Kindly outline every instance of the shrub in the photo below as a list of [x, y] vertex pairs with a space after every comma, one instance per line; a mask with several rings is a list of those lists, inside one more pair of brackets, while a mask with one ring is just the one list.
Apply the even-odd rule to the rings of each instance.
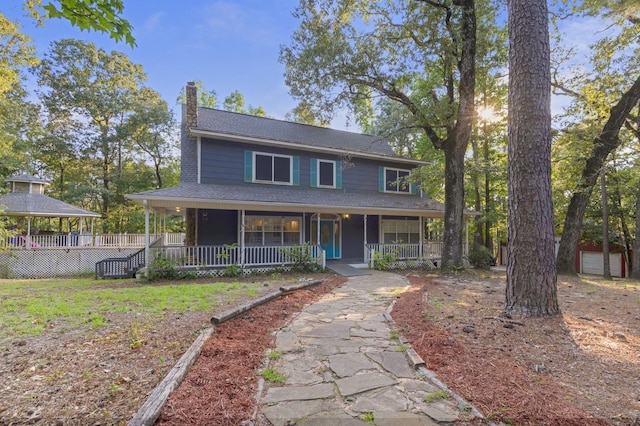
[[178, 271], [176, 270], [175, 263], [171, 259], [163, 257], [155, 257], [151, 262], [147, 269], [146, 279], [149, 281], [154, 281], [166, 279], [170, 280], [175, 279], [179, 277]]
[[489, 249], [483, 246], [475, 246], [470, 252], [468, 256], [469, 261], [472, 266], [479, 269], [484, 269], [488, 270], [491, 266], [495, 265], [495, 259]]
[[374, 252], [374, 269], [379, 270], [388, 270], [392, 269], [393, 264], [397, 259], [395, 252], [380, 253], [382, 252]]
[[221, 272], [222, 276], [227, 277], [237, 277], [241, 275], [242, 271], [242, 270], [238, 264], [233, 264], [228, 266]]
[[305, 243], [299, 246], [286, 247], [281, 249], [287, 258], [293, 261], [291, 268], [292, 271], [301, 272], [321, 272], [322, 268], [313, 257], [311, 247], [309, 243]]

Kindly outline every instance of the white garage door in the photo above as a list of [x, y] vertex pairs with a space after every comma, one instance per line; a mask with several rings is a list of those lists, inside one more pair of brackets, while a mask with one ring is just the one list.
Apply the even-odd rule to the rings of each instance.
[[[597, 275], [603, 275], [604, 271], [603, 260], [603, 254], [596, 252], [581, 252], [581, 273]], [[615, 277], [622, 277], [622, 260], [621, 253], [611, 253], [609, 257], [610, 259], [610, 263], [611, 275]]]

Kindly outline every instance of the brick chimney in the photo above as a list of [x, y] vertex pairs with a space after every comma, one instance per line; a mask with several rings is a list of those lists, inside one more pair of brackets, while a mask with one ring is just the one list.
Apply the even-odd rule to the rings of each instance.
[[194, 82], [188, 82], [186, 88], [186, 115], [187, 137], [192, 138], [191, 132], [191, 128], [196, 128], [198, 125], [197, 100], [197, 90], [196, 86]]

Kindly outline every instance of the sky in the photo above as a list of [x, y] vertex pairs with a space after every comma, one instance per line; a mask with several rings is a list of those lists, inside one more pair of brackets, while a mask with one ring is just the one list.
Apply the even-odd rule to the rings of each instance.
[[[32, 18], [26, 16], [22, 8], [23, 0], [3, 0], [0, 12], [22, 24], [22, 31], [31, 36], [40, 57], [48, 50], [51, 42], [65, 38], [74, 38], [93, 42], [107, 51], [117, 50], [127, 54], [131, 61], [142, 65], [148, 77], [147, 85], [160, 93], [172, 108], [177, 111], [176, 98], [188, 81], [202, 80], [206, 88], [217, 92], [220, 108], [225, 97], [236, 90], [243, 94], [247, 105], [263, 107], [269, 116], [282, 120], [295, 106], [296, 102], [288, 93], [288, 89], [284, 82], [284, 66], [278, 59], [280, 46], [289, 43], [298, 23], [292, 14], [298, 2], [293, 0], [125, 0], [124, 16], [133, 25], [137, 46], [132, 48], [123, 42], [116, 43], [104, 33], [81, 31], [65, 20], [48, 19], [43, 27], [38, 27]], [[591, 20], [568, 21], [564, 25], [571, 43], [578, 51], [577, 57], [583, 59], [589, 54], [589, 44], [603, 28], [602, 23], [596, 23]], [[352, 122], [349, 126], [344, 116], [339, 116], [330, 124], [333, 128], [359, 131]], [[552, 111], [557, 114], [569, 102], [566, 97], [553, 97]], [[32, 77], [26, 85], [33, 87], [35, 83]]]
[[[92, 42], [109, 52], [115, 50], [125, 53], [131, 61], [142, 65], [148, 77], [147, 85], [161, 94], [171, 107], [175, 107], [178, 94], [188, 81], [202, 80], [208, 90], [216, 90], [220, 108], [225, 97], [235, 90], [243, 93], [246, 105], [263, 106], [269, 116], [280, 119], [295, 106], [296, 102], [292, 99], [284, 82], [284, 66], [278, 60], [280, 46], [288, 43], [298, 23], [292, 16], [297, 0], [237, 0], [233, 1], [189, 0], [126, 0], [123, 16], [133, 25], [137, 46], [132, 48], [123, 42], [116, 43], [105, 33], [81, 31], [65, 20], [48, 19], [43, 27], [37, 27], [33, 19], [26, 17], [22, 8], [22, 0], [4, 0], [0, 10], [8, 17], [21, 23], [23, 32], [30, 36], [40, 57], [48, 51], [51, 42], [65, 38], [74, 38]], [[31, 79], [28, 84], [35, 84]]]

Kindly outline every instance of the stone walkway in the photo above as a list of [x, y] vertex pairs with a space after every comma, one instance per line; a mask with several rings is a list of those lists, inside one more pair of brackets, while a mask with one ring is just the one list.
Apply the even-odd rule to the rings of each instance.
[[426, 370], [417, 371], [406, 356], [408, 345], [401, 344], [384, 316], [395, 297], [407, 288], [408, 283], [401, 275], [374, 271], [371, 275], [352, 277], [343, 286], [324, 296], [321, 300], [308, 306], [276, 335], [276, 349], [269, 362], [270, 369], [287, 377], [285, 384], [273, 384], [265, 380], [259, 403], [258, 425], [266, 418], [275, 426], [306, 425], [345, 426], [349, 425], [408, 426], [449, 424], [472, 419], [471, 408], [450, 398], [443, 399], [442, 384]]

